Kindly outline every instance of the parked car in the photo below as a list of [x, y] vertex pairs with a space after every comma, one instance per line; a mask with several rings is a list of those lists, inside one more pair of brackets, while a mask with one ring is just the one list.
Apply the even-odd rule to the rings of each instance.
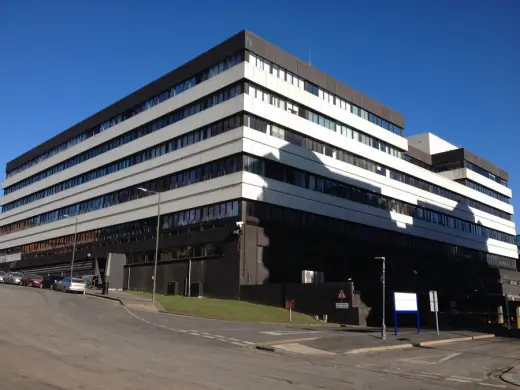
[[4, 279], [6, 276], [7, 275], [6, 272], [2, 271], [0, 271], [0, 283], [4, 283]]
[[4, 283], [13, 284], [17, 284], [19, 285], [23, 276], [23, 273], [19, 272], [9, 272], [4, 278]]
[[35, 287], [42, 288], [43, 286], [43, 277], [39, 275], [33, 274], [24, 274], [20, 282], [21, 287], [22, 286]]
[[66, 277], [57, 283], [55, 288], [57, 291], [70, 292], [77, 292], [85, 294], [86, 289], [85, 284], [83, 280], [78, 278], [74, 278]]
[[43, 278], [42, 288], [51, 289], [55, 290], [56, 288], [57, 283], [63, 279], [64, 278], [63, 276], [53, 275], [48, 275]]

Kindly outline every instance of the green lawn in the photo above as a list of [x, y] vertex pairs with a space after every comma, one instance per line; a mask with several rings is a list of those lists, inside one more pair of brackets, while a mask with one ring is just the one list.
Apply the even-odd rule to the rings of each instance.
[[[216, 299], [204, 298], [189, 298], [181, 296], [167, 296], [156, 294], [156, 301], [166, 310], [172, 313], [190, 315], [208, 318], [236, 321], [267, 322], [278, 323], [289, 323], [289, 312], [285, 309], [240, 301]], [[315, 324], [319, 323], [310, 316], [292, 311], [292, 323], [301, 324]], [[143, 297], [151, 298], [151, 293], [143, 292], [125, 291], [128, 293]]]

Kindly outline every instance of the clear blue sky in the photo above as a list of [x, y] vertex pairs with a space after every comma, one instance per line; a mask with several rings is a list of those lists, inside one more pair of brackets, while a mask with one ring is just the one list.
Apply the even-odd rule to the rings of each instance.
[[431, 131], [457, 145], [463, 146], [509, 171], [511, 187], [516, 194], [515, 209], [520, 207], [520, 74], [520, 0], [466, 0], [296, 1], [187, 1], [99, 0], [81, 1], [1, 0], [0, 6], [0, 181], [4, 178], [5, 163], [15, 157], [160, 76], [241, 30], [246, 28], [305, 60], [310, 44], [313, 65], [404, 114], [407, 135]]

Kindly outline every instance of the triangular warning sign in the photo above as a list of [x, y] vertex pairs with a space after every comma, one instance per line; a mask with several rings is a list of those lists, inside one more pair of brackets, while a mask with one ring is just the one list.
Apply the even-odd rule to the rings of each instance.
[[341, 289], [338, 296], [338, 299], [346, 299], [346, 296], [343, 290]]

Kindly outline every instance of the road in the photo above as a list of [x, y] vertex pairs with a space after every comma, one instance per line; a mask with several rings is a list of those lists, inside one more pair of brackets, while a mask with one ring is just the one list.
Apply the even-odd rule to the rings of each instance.
[[[345, 355], [322, 356], [274, 354], [253, 349], [250, 335], [257, 334], [259, 338], [271, 337], [268, 333], [295, 332], [283, 327], [258, 324], [242, 324], [194, 319], [163, 314], [127, 310], [111, 301], [87, 296], [66, 294], [44, 290], [0, 285], [0, 390], [52, 389], [83, 390], [112, 389], [238, 389], [400, 389], [466, 389], [505, 388], [505, 384], [486, 377], [486, 373], [520, 360], [520, 347], [511, 340], [453, 345], [449, 348], [427, 350], [419, 348], [408, 351], [351, 356]], [[288, 337], [284, 333], [275, 337]]]

